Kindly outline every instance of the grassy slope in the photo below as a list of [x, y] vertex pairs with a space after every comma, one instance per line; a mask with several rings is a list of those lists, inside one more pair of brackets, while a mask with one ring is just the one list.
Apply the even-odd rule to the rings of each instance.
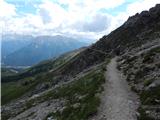
[[[15, 99], [20, 97], [21, 96], [25, 93], [32, 90], [40, 83], [52, 82], [54, 82], [49, 80], [53, 78], [53, 76], [48, 72], [52, 69], [55, 70], [67, 63], [71, 59], [76, 56], [79, 52], [80, 51], [74, 51], [63, 55], [56, 59], [52, 61], [47, 61], [39, 64], [31, 68], [23, 73], [21, 74], [28, 74], [28, 76], [20, 78], [21, 79], [15, 80], [14, 78], [13, 82], [11, 82], [12, 80], [8, 82], [2, 82], [2, 89], [1, 87], [2, 95], [2, 105], [7, 103]], [[31, 73], [33, 74], [31, 78], [30, 76], [30, 72]], [[19, 79], [19, 75], [14, 75], [17, 76]]]
[[63, 87], [58, 89], [57, 93], [55, 93], [55, 96], [58, 98], [63, 98], [67, 100], [65, 107], [62, 112], [58, 111], [54, 113], [50, 113], [47, 117], [51, 117], [52, 116], [57, 119], [60, 120], [71, 120], [75, 119], [79, 120], [81, 119], [85, 120], [86, 119], [91, 115], [95, 114], [97, 111], [97, 107], [98, 107], [100, 103], [100, 99], [98, 95], [97, 97], [96, 94], [101, 92], [103, 90], [102, 85], [105, 81], [104, 75], [102, 70], [98, 70], [100, 71], [92, 71], [88, 74], [76, 81], [71, 84], [64, 86]]
[[[46, 119], [53, 116], [59, 120], [71, 120], [75, 119], [80, 120], [84, 120], [86, 119], [97, 112], [97, 109], [100, 103], [100, 98], [98, 94], [102, 92], [103, 90], [102, 84], [105, 82], [104, 74], [106, 65], [109, 61], [109, 60], [105, 63], [97, 67], [86, 72], [84, 76], [76, 78], [74, 78], [75, 80], [68, 84], [63, 85], [58, 87], [39, 96], [31, 99], [25, 103], [24, 110], [26, 110], [40, 103], [53, 99], [64, 99], [65, 101], [65, 105], [63, 110], [61, 111], [63, 112], [58, 111], [54, 113], [53, 112], [49, 113]], [[4, 119], [9, 117], [9, 115], [5, 116], [2, 115]]]
[[22, 80], [22, 82], [16, 82], [2, 83], [1, 86], [2, 86], [1, 89], [1, 95], [2, 99], [1, 100], [1, 104], [3, 105], [21, 96], [25, 93], [29, 91], [27, 90], [32, 90], [32, 88], [36, 86], [37, 82], [35, 80], [34, 82], [32, 78], [27, 78], [27, 80], [25, 79]]
[[97, 109], [100, 103], [100, 98], [98, 94], [102, 92], [103, 90], [102, 84], [105, 82], [104, 73], [105, 70], [104, 67], [107, 64], [103, 64], [103, 65], [95, 69], [88, 71], [86, 75], [77, 79], [70, 83], [57, 88], [42, 95], [37, 97], [30, 100], [26, 103], [26, 108], [28, 109], [34, 106], [36, 104], [34, 103], [39, 103], [52, 99], [63, 99], [66, 101], [65, 104], [64, 108], [60, 113], [60, 111], [49, 113], [46, 119], [49, 117], [53, 117], [59, 120], [71, 120], [75, 119], [80, 120], [84, 120], [86, 119], [97, 112]]

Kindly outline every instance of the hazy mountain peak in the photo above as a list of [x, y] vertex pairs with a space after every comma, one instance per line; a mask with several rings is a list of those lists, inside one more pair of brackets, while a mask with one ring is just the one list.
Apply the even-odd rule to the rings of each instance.
[[[23, 66], [29, 66], [37, 63], [43, 60], [45, 60], [51, 58], [56, 57], [63, 53], [88, 45], [88, 43], [82, 42], [80, 42], [80, 40], [75, 39], [58, 35], [59, 36], [39, 36], [34, 38], [30, 40], [30, 44], [25, 44], [27, 45], [20, 48], [13, 52], [6, 55], [4, 55], [4, 59], [2, 61], [5, 65], [18, 66], [18, 65]], [[6, 48], [4, 44], [4, 48], [8, 49]], [[3, 43], [6, 44], [8, 43]], [[2, 52], [4, 52], [3, 50]]]

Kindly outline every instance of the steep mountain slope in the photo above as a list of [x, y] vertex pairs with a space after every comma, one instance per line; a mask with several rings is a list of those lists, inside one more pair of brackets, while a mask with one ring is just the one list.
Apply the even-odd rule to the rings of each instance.
[[140, 14], [136, 14], [136, 15], [131, 17], [120, 27], [106, 36], [104, 36], [96, 43], [80, 54], [77, 59], [63, 69], [63, 73], [66, 74], [75, 74], [80, 71], [90, 66], [103, 61], [105, 58], [104, 54], [99, 52], [97, 52], [97, 50], [107, 52], [108, 54], [109, 55], [122, 54], [132, 49], [133, 48], [140, 46], [144, 43], [148, 41], [153, 41], [158, 38], [160, 37], [159, 30], [160, 32], [160, 6], [159, 4], [155, 6], [157, 7], [152, 8], [148, 11], [144, 11]]
[[[20, 74], [16, 75], [21, 77], [15, 81], [2, 83], [2, 104], [6, 104], [2, 108], [2, 119], [9, 119], [7, 118], [16, 119], [31, 119], [31, 120], [48, 118], [54, 114], [62, 119], [66, 120], [65, 114], [70, 118], [81, 119], [82, 116], [85, 120], [89, 115], [96, 113], [96, 109], [100, 102], [99, 98], [94, 95], [101, 92], [102, 90], [101, 86], [104, 81], [103, 70], [102, 68], [105, 63], [100, 64], [92, 67], [80, 73], [75, 76], [70, 76], [70, 80], [66, 79], [65, 76], [53, 75], [54, 72], [67, 64], [77, 57], [79, 53], [86, 49], [85, 48], [72, 52], [68, 53], [53, 61], [47, 61], [39, 64], [23, 73], [22, 74], [28, 74], [33, 73], [32, 76], [22, 76]], [[79, 101], [79, 108], [72, 106], [74, 103], [76, 107], [77, 101]], [[64, 113], [63, 111], [61, 116], [58, 112], [59, 110], [63, 110], [65, 108]], [[54, 109], [57, 109], [57, 113], [54, 112]], [[75, 112], [79, 109], [82, 112]], [[36, 115], [38, 117], [33, 117], [32, 115]], [[72, 114], [68, 114], [68, 112], [72, 112]], [[65, 91], [68, 91], [67, 95]], [[69, 100], [73, 100], [72, 102]], [[38, 111], [35, 113], [34, 111]], [[44, 109], [40, 108], [43, 107]], [[49, 66], [52, 65], [52, 67]], [[11, 93], [13, 94], [8, 94]]]
[[145, 44], [141, 47], [134, 49], [128, 53], [124, 54], [120, 59], [119, 65], [119, 69], [121, 69], [127, 77], [127, 80], [132, 88], [133, 92], [134, 91], [140, 95], [141, 105], [139, 108], [139, 112], [141, 113], [139, 117], [140, 120], [159, 120], [160, 118], [160, 111], [159, 113], [160, 107], [159, 108], [160, 102], [160, 38], [159, 38], [153, 42], [149, 42]]
[[[54, 71], [69, 62], [74, 57], [80, 52], [86, 48], [82, 48], [71, 52], [66, 53], [62, 55], [58, 58], [57, 59], [53, 59], [45, 61], [42, 62], [26, 70], [19, 73], [14, 73], [6, 75], [6, 68], [5, 71], [2, 69], [2, 104], [12, 100], [13, 99], [18, 97], [22, 94], [16, 96], [12, 95], [13, 94], [17, 92], [16, 88], [22, 86], [22, 88], [24, 88], [31, 85], [44, 84], [40, 82], [42, 77], [42, 79], [45, 78], [45, 81], [42, 82], [47, 82], [52, 76], [51, 72]], [[53, 79], [52, 84], [59, 82], [55, 80], [55, 82]], [[9, 95], [8, 96], [8, 91], [9, 93], [11, 89], [12, 92], [13, 93]], [[23, 93], [23, 90], [20, 91]], [[13, 91], [12, 89], [13, 87]], [[29, 90], [28, 88], [27, 90]], [[4, 91], [6, 92], [3, 92]]]
[[[12, 83], [14, 80], [18, 87], [11, 86], [13, 88], [17, 88], [24, 91], [16, 96], [11, 96], [12, 100], [2, 106], [2, 115], [4, 120], [9, 118], [13, 120], [22, 119], [27, 119], [34, 120], [39, 118], [48, 120], [52, 119], [69, 120], [85, 120], [97, 114], [97, 108], [100, 104], [100, 95], [103, 90], [103, 82], [109, 82], [104, 80], [104, 73], [106, 65], [112, 57], [118, 55], [119, 68], [127, 78], [128, 82], [131, 86], [133, 91], [139, 95], [141, 103], [137, 112], [137, 119], [144, 120], [158, 120], [160, 115], [159, 100], [160, 96], [159, 91], [159, 82], [160, 78], [159, 71], [159, 61], [160, 29], [160, 5], [156, 5], [155, 7], [129, 18], [123, 25], [108, 35], [103, 37], [96, 43], [78, 52], [62, 64], [59, 64], [58, 67], [53, 66], [49, 68], [50, 64], [58, 63], [53, 61], [53, 62], [44, 63], [40, 68], [35, 66], [31, 69], [19, 74], [2, 78], [4, 84]], [[10, 90], [16, 94], [16, 90]], [[115, 80], [119, 80], [117, 76]], [[8, 93], [4, 96], [7, 97]], [[2, 100], [7, 101], [2, 98]]]
[[56, 57], [61, 54], [65, 52], [66, 52], [79, 48], [83, 46], [87, 46], [89, 44], [87, 43], [81, 42], [75, 39], [71, 38], [69, 38], [61, 36], [38, 36], [40, 37], [36, 37], [32, 42], [32, 43], [12, 53], [5, 57], [4, 62], [4, 64], [11, 66], [30, 66], [39, 62], [43, 60], [45, 60], [51, 58]]

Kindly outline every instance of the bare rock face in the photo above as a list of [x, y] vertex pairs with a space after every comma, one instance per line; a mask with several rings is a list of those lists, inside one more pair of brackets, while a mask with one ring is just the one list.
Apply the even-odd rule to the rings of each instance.
[[131, 17], [129, 17], [129, 18], [125, 24], [126, 27], [130, 26], [131, 27], [135, 27], [137, 25], [141, 25], [139, 24], [144, 25], [146, 25], [147, 26], [152, 23], [155, 22], [154, 20], [158, 21], [156, 20], [159, 19], [160, 11], [160, 4], [157, 4], [156, 6], [152, 8], [148, 11], [142, 11], [140, 14], [138, 13]]

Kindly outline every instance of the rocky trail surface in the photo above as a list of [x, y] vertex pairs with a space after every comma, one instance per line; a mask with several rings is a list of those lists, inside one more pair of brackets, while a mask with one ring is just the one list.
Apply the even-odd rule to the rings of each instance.
[[100, 106], [97, 115], [91, 120], [136, 120], [136, 111], [138, 107], [138, 103], [139, 104], [137, 95], [132, 92], [129, 87], [125, 78], [117, 69], [117, 61], [116, 63], [117, 58], [116, 57], [111, 60], [107, 67], [107, 72], [105, 73], [106, 81], [104, 88], [105, 88], [102, 97], [102, 102]]

